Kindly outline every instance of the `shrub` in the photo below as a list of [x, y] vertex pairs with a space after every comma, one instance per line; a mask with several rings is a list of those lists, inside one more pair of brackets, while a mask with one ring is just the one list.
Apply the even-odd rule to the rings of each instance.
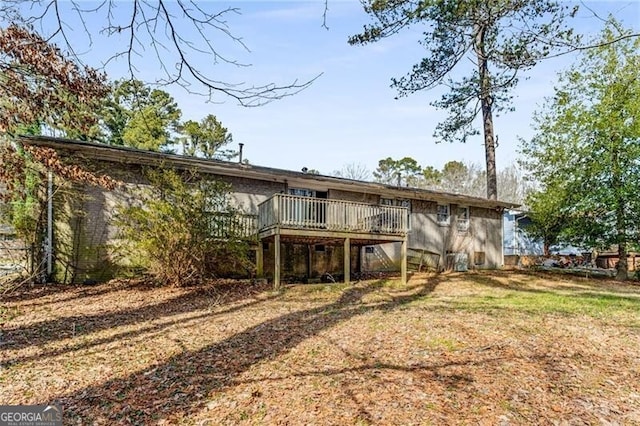
[[179, 173], [173, 169], [147, 169], [144, 173], [150, 185], [135, 190], [135, 205], [121, 205], [114, 221], [120, 232], [119, 239], [134, 252], [128, 254], [133, 258], [138, 257], [160, 283], [177, 286], [196, 284], [221, 275], [240, 275], [247, 272], [250, 267], [247, 257], [248, 243], [243, 239], [240, 212], [230, 204], [228, 184], [199, 176], [195, 173]]

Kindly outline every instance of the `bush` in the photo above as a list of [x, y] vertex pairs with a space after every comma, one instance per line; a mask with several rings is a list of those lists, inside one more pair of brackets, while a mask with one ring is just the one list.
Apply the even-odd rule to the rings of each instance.
[[119, 238], [133, 251], [131, 259], [137, 257], [141, 262], [160, 283], [177, 286], [196, 284], [221, 275], [245, 275], [251, 266], [247, 259], [248, 245], [241, 234], [240, 212], [230, 205], [228, 184], [203, 178], [194, 173], [182, 173], [169, 169], [146, 169], [145, 175], [151, 185], [134, 190], [136, 205], [124, 205], [119, 208], [115, 221], [120, 233]]

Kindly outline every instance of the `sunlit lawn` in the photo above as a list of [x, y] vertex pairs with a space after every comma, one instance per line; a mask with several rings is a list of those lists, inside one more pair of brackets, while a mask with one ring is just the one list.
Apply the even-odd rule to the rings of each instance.
[[414, 276], [405, 287], [395, 280], [362, 282], [355, 285], [303, 285], [288, 287], [279, 292], [239, 284], [185, 289], [162, 288], [125, 282], [57, 290], [34, 289], [6, 296], [0, 308], [1, 336], [0, 404], [63, 403], [65, 424], [489, 424], [640, 424], [640, 286], [617, 284], [613, 282], [506, 272]]

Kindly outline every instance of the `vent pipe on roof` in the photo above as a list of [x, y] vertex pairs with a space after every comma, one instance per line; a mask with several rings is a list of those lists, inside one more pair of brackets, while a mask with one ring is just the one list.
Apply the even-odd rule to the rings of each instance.
[[239, 163], [242, 164], [243, 160], [243, 149], [244, 143], [239, 143]]

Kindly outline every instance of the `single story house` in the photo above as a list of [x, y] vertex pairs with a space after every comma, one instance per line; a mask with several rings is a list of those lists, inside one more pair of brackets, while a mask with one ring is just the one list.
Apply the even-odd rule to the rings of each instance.
[[[527, 227], [533, 222], [526, 211], [510, 209], [504, 212], [504, 226], [503, 230], [504, 244], [504, 261], [506, 266], [515, 266], [520, 264], [521, 266], [532, 265], [539, 261], [539, 257], [544, 255], [544, 245], [542, 239], [534, 238], [528, 234]], [[566, 244], [558, 244], [550, 247], [550, 253], [554, 255], [569, 256], [582, 255], [590, 250]]]
[[[503, 211], [517, 206], [510, 203], [430, 190], [397, 186], [225, 161], [214, 160], [57, 138], [19, 137], [20, 143], [55, 149], [61, 158], [72, 159], [95, 173], [106, 173], [126, 183], [141, 183], [143, 167], [162, 165], [179, 169], [193, 169], [231, 184], [233, 202], [245, 212], [252, 235], [257, 274], [271, 278], [277, 286], [282, 280], [313, 279], [328, 276], [348, 281], [353, 275], [383, 271], [399, 271], [405, 280], [408, 268], [496, 269], [503, 265]], [[53, 257], [58, 272], [63, 268], [74, 281], [107, 279], [118, 260], [110, 256], [107, 246], [117, 233], [109, 221], [118, 199], [118, 193], [97, 187], [83, 186], [81, 196], [74, 199], [75, 209], [61, 202], [54, 203], [54, 241], [67, 240], [67, 245], [55, 244]]]

